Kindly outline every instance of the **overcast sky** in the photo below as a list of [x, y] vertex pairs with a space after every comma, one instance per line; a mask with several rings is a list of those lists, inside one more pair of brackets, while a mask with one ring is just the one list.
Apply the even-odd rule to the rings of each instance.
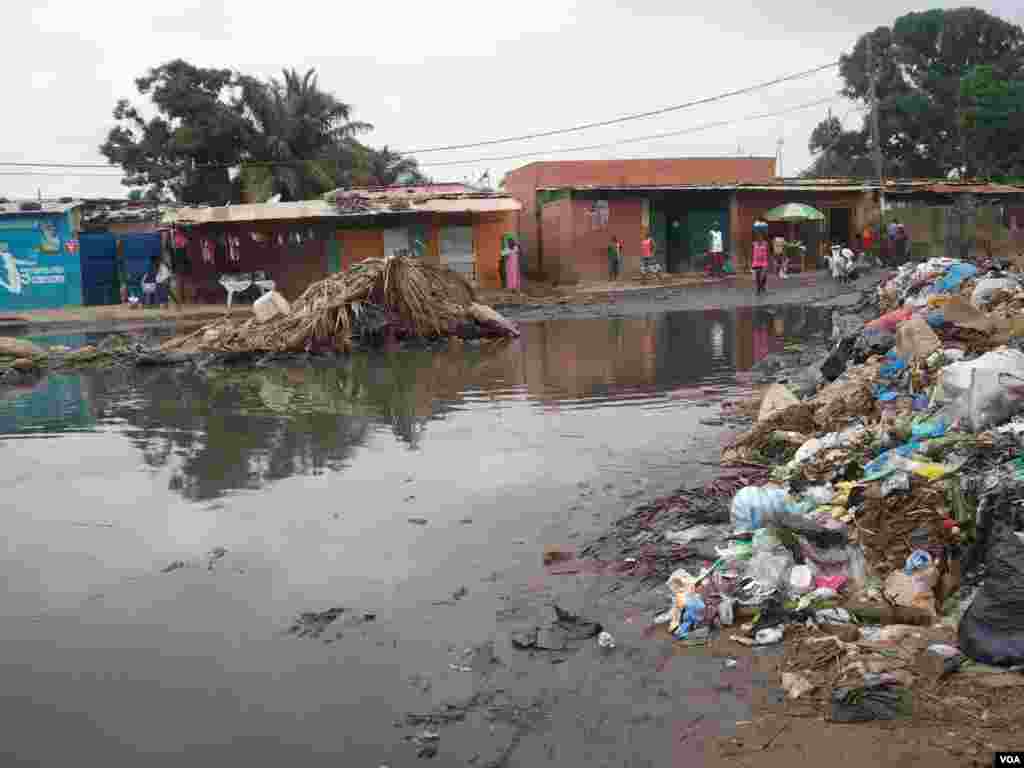
[[[733, 0], [702, 4], [703, 16], [676, 0], [580, 0], [520, 0], [504, 3], [465, 0], [264, 4], [247, 0], [136, 0], [128, 4], [111, 0], [55, 0], [51, 2], [8, 3], [4, 10], [7, 111], [0, 136], [0, 195], [125, 195], [127, 190], [112, 171], [40, 169], [28, 176], [2, 162], [105, 162], [97, 151], [112, 123], [111, 111], [118, 98], [136, 98], [133, 80], [150, 67], [179, 56], [201, 66], [227, 67], [266, 77], [285, 67], [318, 69], [321, 86], [355, 106], [355, 117], [377, 126], [367, 141], [405, 150], [500, 138], [647, 111], [725, 92], [827, 63], [850, 49], [857, 36], [906, 12], [962, 3], [912, 4], [896, 1], [772, 3], [770, 13]], [[425, 172], [437, 180], [476, 179], [487, 169], [496, 183], [506, 171], [534, 160], [752, 154], [772, 156], [783, 139], [783, 173], [793, 175], [808, 165], [807, 137], [830, 105], [666, 138], [593, 150], [500, 160], [491, 158], [604, 143], [778, 111], [834, 96], [841, 85], [835, 71], [663, 116], [549, 138], [447, 152], [417, 154]], [[1017, 0], [995, 0], [977, 5], [1015, 23], [1024, 24], [1024, 6]], [[848, 128], [859, 124], [860, 114], [839, 98], [830, 106]], [[440, 165], [463, 160], [476, 161], [465, 165]]]

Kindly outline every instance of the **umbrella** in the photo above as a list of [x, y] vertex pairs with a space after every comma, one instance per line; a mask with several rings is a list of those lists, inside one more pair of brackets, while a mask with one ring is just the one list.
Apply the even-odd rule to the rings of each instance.
[[811, 206], [799, 203], [788, 203], [775, 207], [764, 214], [762, 218], [767, 221], [782, 222], [824, 221], [826, 217], [823, 213]]

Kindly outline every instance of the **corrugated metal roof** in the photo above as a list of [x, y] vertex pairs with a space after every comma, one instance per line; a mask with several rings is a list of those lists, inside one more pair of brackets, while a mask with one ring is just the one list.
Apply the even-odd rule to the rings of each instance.
[[382, 192], [373, 194], [355, 193], [343, 193], [350, 204], [342, 209], [327, 200], [249, 204], [199, 208], [185, 208], [166, 212], [163, 218], [164, 223], [197, 224], [285, 221], [388, 215], [407, 213], [478, 213], [519, 211], [523, 205], [509, 195], [476, 193], [424, 196], [395, 195]]
[[29, 215], [52, 214], [62, 214], [67, 212], [82, 205], [82, 201], [75, 200], [70, 202], [50, 201], [42, 201], [40, 208], [35, 210], [21, 210], [22, 203], [26, 203], [39, 204], [39, 201], [29, 200], [22, 201], [12, 201], [5, 203], [0, 203], [0, 215]]

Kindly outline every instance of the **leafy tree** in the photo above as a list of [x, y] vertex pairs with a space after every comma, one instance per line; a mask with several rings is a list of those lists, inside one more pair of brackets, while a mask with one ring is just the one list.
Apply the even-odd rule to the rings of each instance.
[[991, 65], [976, 66], [961, 80], [962, 126], [969, 163], [985, 176], [1019, 175], [1024, 173], [1024, 79], [1001, 79]]
[[146, 120], [139, 109], [126, 100], [119, 101], [112, 114], [119, 124], [111, 129], [100, 151], [113, 164], [121, 165], [126, 174], [123, 184], [133, 187], [150, 186], [160, 194], [167, 191], [186, 203], [223, 203], [231, 200], [233, 191], [227, 167], [239, 164], [251, 137], [251, 128], [230, 98], [234, 77], [230, 70], [200, 68], [179, 59], [154, 68], [135, 82], [138, 94], [149, 97], [158, 114]]
[[[878, 75], [877, 86], [881, 149], [888, 176], [943, 176], [958, 170], [971, 177], [981, 170], [977, 158], [1005, 156], [1018, 150], [999, 133], [968, 132], [971, 99], [984, 90], [983, 99], [992, 94], [981, 84], [984, 77], [1012, 81], [1020, 78], [1024, 65], [1024, 31], [1019, 27], [973, 7], [907, 14], [897, 19], [891, 27], [881, 27], [860, 37], [851, 52], [840, 58], [840, 73], [844, 83], [841, 94], [867, 104], [871, 82], [866, 57], [870, 39]], [[813, 153], [824, 151], [823, 137], [833, 140], [832, 156], [857, 169], [870, 159], [869, 114], [860, 130], [835, 132], [826, 120], [813, 132], [809, 145]], [[980, 139], [988, 142], [983, 148], [975, 145]], [[989, 74], [983, 76], [975, 72], [980, 67]], [[815, 164], [829, 165], [819, 157]]]
[[319, 89], [315, 70], [311, 69], [301, 76], [294, 70], [284, 70], [282, 80], [270, 79], [267, 83], [245, 75], [238, 79], [242, 94], [236, 103], [255, 129], [249, 155], [242, 169], [242, 183], [248, 198], [263, 200], [278, 192], [286, 200], [310, 199], [344, 182], [344, 175], [355, 167], [357, 150], [354, 137], [373, 128], [367, 123], [351, 121], [352, 106]]
[[420, 172], [417, 161], [413, 158], [401, 155], [385, 146], [379, 150], [365, 147], [359, 156], [359, 160], [354, 174], [355, 186], [389, 186], [397, 184], [419, 184], [427, 181], [426, 177]]

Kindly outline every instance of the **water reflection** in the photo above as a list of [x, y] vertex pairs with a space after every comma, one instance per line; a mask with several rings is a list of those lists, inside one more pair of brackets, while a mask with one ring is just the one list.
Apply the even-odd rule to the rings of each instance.
[[[764, 355], [782, 350], [787, 340], [825, 332], [828, 321], [824, 313], [805, 307], [676, 313], [606, 320], [559, 320], [525, 325], [523, 337], [511, 343], [457, 346], [443, 352], [404, 351], [355, 357], [341, 364], [234, 369], [203, 376], [188, 369], [108, 370], [50, 377], [32, 389], [8, 391], [0, 401], [0, 433], [10, 436], [57, 435], [69, 431], [106, 430], [132, 442], [148, 467], [168, 470], [170, 488], [190, 500], [210, 499], [236, 489], [256, 489], [288, 477], [343, 471], [374, 435], [388, 433], [410, 449], [422, 449], [431, 421], [523, 405], [541, 414], [632, 407], [670, 409], [692, 407], [673, 394], [698, 384], [736, 385], [736, 372], [748, 370]], [[488, 441], [486, 432], [471, 432], [474, 440]], [[482, 443], [480, 451], [496, 448]]]

